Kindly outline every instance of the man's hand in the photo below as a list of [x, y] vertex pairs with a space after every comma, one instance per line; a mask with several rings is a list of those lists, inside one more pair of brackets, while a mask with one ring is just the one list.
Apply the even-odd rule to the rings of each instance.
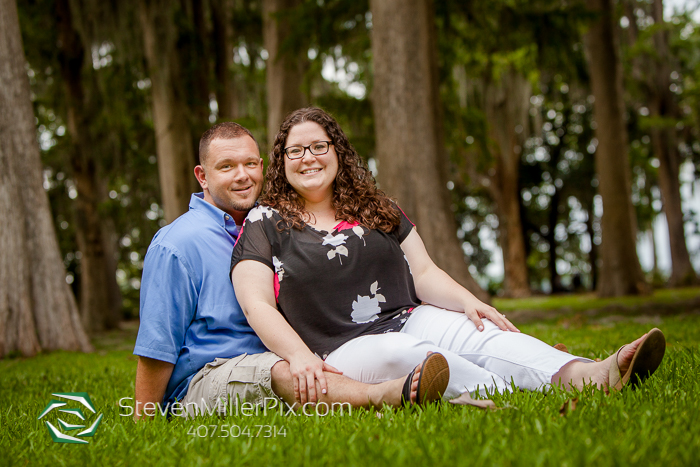
[[136, 421], [142, 418], [142, 411], [145, 404], [150, 402], [155, 404], [162, 403], [166, 388], [171, 375], [174, 368], [174, 364], [150, 358], [139, 356], [135, 385], [135, 403], [134, 420]]

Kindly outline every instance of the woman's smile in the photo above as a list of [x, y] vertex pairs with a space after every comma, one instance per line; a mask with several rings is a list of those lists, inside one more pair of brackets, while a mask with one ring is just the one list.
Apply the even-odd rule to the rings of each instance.
[[307, 169], [300, 172], [305, 175], [314, 174], [322, 170], [321, 168], [316, 168], [312, 169]]

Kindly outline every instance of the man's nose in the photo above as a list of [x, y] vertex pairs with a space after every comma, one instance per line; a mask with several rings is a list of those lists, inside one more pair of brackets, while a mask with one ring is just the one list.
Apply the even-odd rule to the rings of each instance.
[[240, 180], [246, 180], [249, 176], [248, 172], [246, 171], [244, 166], [240, 164], [235, 170], [234, 176], [235, 180], [239, 181]]

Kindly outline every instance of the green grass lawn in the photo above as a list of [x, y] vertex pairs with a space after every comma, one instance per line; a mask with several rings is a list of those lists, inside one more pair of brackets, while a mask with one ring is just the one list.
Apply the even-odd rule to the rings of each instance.
[[[56, 352], [29, 359], [18, 358], [0, 361], [0, 391], [4, 399], [0, 411], [0, 465], [256, 465], [360, 465], [364, 467], [388, 465], [699, 465], [700, 459], [700, 314], [696, 310], [669, 316], [626, 316], [611, 320], [528, 323], [519, 328], [549, 343], [565, 342], [571, 352], [583, 356], [604, 358], [655, 325], [666, 333], [668, 344], [666, 356], [658, 372], [637, 391], [627, 391], [609, 396], [595, 389], [571, 394], [554, 388], [545, 393], [520, 392], [492, 397], [501, 410], [486, 412], [471, 407], [443, 405], [419, 411], [402, 410], [364, 411], [326, 416], [285, 416], [276, 411], [267, 415], [221, 418], [214, 416], [192, 420], [156, 418], [153, 422], [135, 424], [118, 405], [119, 398], [132, 397], [136, 360], [129, 350], [133, 344], [134, 325], [121, 332], [107, 334], [95, 340], [95, 354]], [[88, 445], [54, 443], [39, 415], [55, 392], [88, 392], [98, 412], [105, 414], [102, 424]], [[579, 398], [575, 408], [562, 416], [559, 410], [566, 400]], [[536, 298], [534, 303], [509, 307], [497, 304], [502, 309], [536, 308]], [[263, 437], [269, 431], [278, 436]], [[220, 437], [225, 426], [227, 437]]]

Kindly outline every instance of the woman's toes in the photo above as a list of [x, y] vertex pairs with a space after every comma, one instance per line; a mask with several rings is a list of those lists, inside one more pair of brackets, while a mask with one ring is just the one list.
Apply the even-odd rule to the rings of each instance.
[[646, 334], [629, 344], [624, 346], [621, 350], [617, 356], [617, 360], [618, 366], [622, 375], [624, 375], [628, 370], [639, 345], [642, 341], [646, 335]]
[[412, 404], [416, 403], [417, 399], [418, 385], [420, 377], [420, 373], [422, 365], [422, 362], [417, 368], [416, 366], [416, 370], [414, 373], [411, 385], [411, 394], [410, 398]]

